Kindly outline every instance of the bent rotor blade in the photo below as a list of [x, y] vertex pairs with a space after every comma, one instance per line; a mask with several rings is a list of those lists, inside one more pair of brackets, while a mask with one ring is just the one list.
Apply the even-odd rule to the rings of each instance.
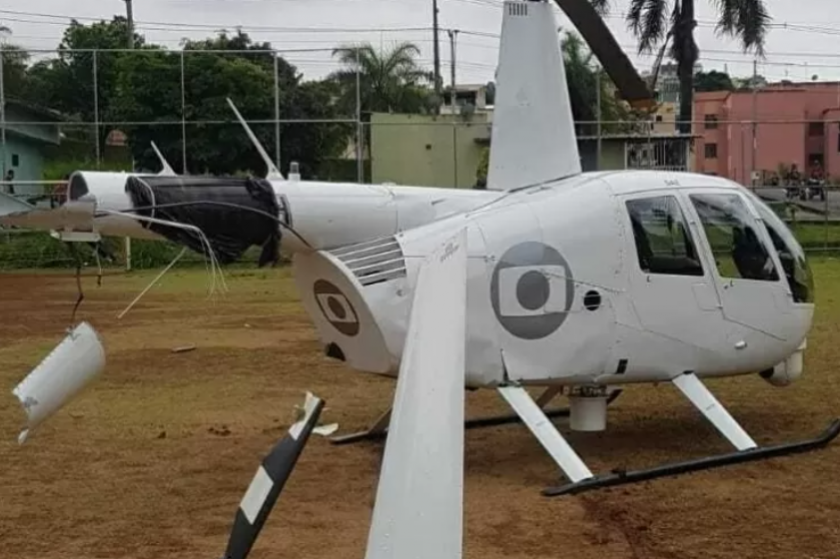
[[589, 0], [554, 0], [578, 30], [615, 85], [623, 99], [636, 109], [649, 109], [655, 106], [655, 96], [642, 78], [601, 17], [592, 5]]
[[402, 358], [365, 559], [460, 559], [462, 553], [464, 408], [467, 252], [467, 231], [462, 230], [433, 253], [421, 266], [418, 276]]
[[289, 428], [287, 435], [281, 440], [263, 460], [244, 496], [237, 511], [225, 554], [222, 559], [246, 559], [254, 544], [295, 465], [317, 422], [324, 405], [324, 401], [307, 392], [303, 418]]

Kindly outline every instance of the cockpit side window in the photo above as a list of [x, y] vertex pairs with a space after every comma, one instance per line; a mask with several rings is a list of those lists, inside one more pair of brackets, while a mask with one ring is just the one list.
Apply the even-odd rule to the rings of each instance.
[[756, 280], [761, 281], [778, 281], [780, 277], [766, 245], [762, 242], [758, 225], [741, 197], [736, 194], [691, 194], [690, 198], [702, 222], [720, 276], [724, 278]]
[[800, 303], [814, 303], [814, 287], [813, 276], [805, 252], [791, 231], [773, 210], [763, 201], [750, 191], [746, 191], [758, 213], [765, 225], [777, 251], [795, 302]]
[[640, 267], [646, 273], [691, 276], [704, 276], [704, 271], [697, 254], [696, 246], [692, 239], [683, 213], [676, 198], [670, 195], [628, 200], [626, 206], [630, 216]]

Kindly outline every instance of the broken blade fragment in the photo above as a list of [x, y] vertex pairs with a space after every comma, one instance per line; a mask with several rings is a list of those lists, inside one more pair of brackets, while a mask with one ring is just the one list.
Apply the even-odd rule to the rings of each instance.
[[103, 370], [105, 365], [105, 351], [96, 332], [87, 322], [82, 322], [67, 334], [63, 341], [28, 375], [11, 392], [18, 398], [28, 417], [28, 427], [19, 435], [18, 444], [23, 444], [32, 430], [62, 407], [75, 396]]

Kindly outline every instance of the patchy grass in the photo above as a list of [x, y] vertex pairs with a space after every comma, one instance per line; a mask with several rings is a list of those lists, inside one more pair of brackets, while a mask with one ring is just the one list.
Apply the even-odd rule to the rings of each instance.
[[[0, 454], [3, 462], [0, 498], [0, 540], [13, 556], [43, 559], [73, 558], [212, 557], [221, 555], [236, 507], [260, 460], [292, 420], [292, 409], [309, 389], [328, 400], [322, 420], [339, 422], [343, 433], [360, 428], [391, 403], [393, 383], [374, 376], [356, 374], [322, 356], [314, 331], [299, 302], [287, 268], [231, 271], [226, 274], [228, 294], [208, 300], [209, 277], [200, 270], [170, 272], [122, 321], [115, 317], [157, 273], [107, 274], [99, 288], [88, 270], [82, 284], [86, 295], [76, 319], [90, 321], [101, 334], [108, 353], [108, 370], [89, 390], [33, 433], [24, 447], [15, 442], [25, 416], [9, 390], [62, 339], [76, 298], [72, 272], [0, 275], [0, 380], [8, 389], [0, 404]], [[467, 436], [465, 558], [553, 559], [559, 555], [580, 558], [834, 558], [840, 545], [840, 532], [831, 520], [840, 517], [839, 442], [823, 451], [554, 500], [541, 497], [538, 490], [558, 479], [558, 472], [537, 441], [521, 425], [471, 431]], [[363, 556], [381, 449], [379, 443], [334, 447], [316, 436], [309, 444], [251, 558], [357, 559]], [[713, 382], [714, 391], [761, 444], [813, 435], [837, 414], [840, 379], [834, 369], [840, 357], [840, 260], [820, 259], [812, 263], [817, 279], [817, 317], [806, 358], [807, 374], [788, 389], [775, 389], [754, 376]], [[619, 465], [634, 467], [728, 450], [721, 438], [668, 386], [631, 388], [614, 404], [607, 433], [570, 435], [570, 440], [595, 471], [605, 471]], [[468, 395], [468, 414], [505, 411], [497, 396], [485, 392]], [[194, 352], [173, 355], [173, 347], [196, 344]]]

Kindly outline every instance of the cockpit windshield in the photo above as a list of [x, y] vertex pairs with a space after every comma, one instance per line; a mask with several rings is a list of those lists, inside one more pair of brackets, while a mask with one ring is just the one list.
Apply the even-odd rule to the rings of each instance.
[[814, 289], [813, 276], [805, 252], [788, 227], [767, 204], [751, 191], [744, 189], [760, 216], [765, 225], [777, 251], [793, 295], [794, 301], [798, 303], [814, 303]]

